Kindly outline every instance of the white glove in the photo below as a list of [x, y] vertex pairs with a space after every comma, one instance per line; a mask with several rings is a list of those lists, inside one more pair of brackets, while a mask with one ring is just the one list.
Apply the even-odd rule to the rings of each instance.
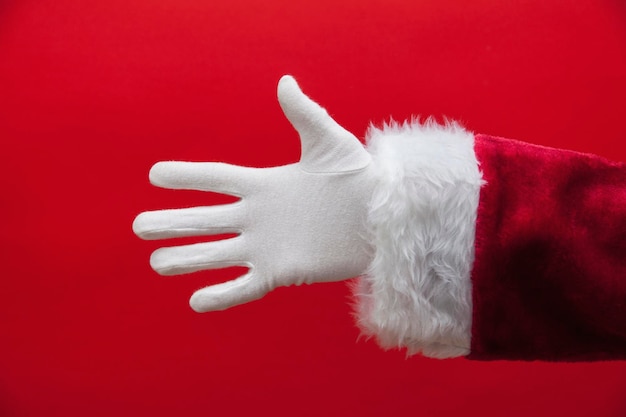
[[337, 281], [361, 275], [366, 271], [373, 255], [367, 235], [366, 216], [375, 181], [370, 156], [356, 137], [334, 121], [325, 110], [304, 95], [292, 77], [284, 75], [278, 85], [278, 99], [285, 114], [300, 136], [302, 150], [300, 163], [270, 168], [251, 168], [218, 163], [160, 162], [151, 167], [150, 178], [152, 184], [166, 188], [210, 191], [239, 196], [240, 200], [233, 204], [141, 213], [133, 223], [133, 231], [142, 239], [159, 239], [189, 236], [202, 236], [226, 233], [239, 233], [236, 237], [218, 241], [158, 249], [152, 254], [150, 262], [153, 269], [164, 276], [232, 266], [247, 266], [248, 273], [234, 280], [200, 289], [190, 298], [190, 305], [197, 312], [220, 310], [261, 298], [273, 288], [295, 284]]

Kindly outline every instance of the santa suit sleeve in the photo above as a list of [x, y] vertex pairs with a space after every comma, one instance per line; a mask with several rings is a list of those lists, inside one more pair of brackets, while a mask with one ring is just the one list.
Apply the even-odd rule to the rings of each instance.
[[626, 165], [591, 155], [553, 149], [485, 135], [474, 135], [455, 124], [443, 125], [411, 123], [369, 129], [367, 144], [380, 178], [370, 204], [368, 221], [375, 254], [367, 275], [358, 279], [355, 289], [357, 320], [364, 334], [375, 337], [383, 347], [405, 347], [412, 353], [441, 358], [461, 356], [479, 360], [510, 359], [564, 361], [626, 359]]

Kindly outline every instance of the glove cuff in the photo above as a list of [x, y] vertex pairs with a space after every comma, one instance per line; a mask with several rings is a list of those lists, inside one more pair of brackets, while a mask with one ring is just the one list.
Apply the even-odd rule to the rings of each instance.
[[470, 273], [474, 257], [475, 226], [480, 188], [482, 181], [473, 147], [474, 135], [455, 123], [439, 125], [429, 120], [422, 124], [416, 120], [402, 124], [392, 122], [380, 128], [370, 127], [367, 136], [368, 150], [372, 156], [377, 182], [369, 207], [368, 225], [375, 254], [366, 275], [357, 279], [354, 289], [356, 317], [359, 326], [365, 335], [375, 337], [383, 348], [405, 347], [409, 354], [421, 353], [427, 357], [446, 358], [466, 355], [470, 351], [472, 306]]

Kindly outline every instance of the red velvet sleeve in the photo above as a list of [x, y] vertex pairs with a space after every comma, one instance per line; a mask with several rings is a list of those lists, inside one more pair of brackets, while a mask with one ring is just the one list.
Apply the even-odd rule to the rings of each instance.
[[489, 360], [496, 359], [550, 360], [561, 361], [626, 359], [626, 179], [626, 164], [610, 162], [597, 156], [553, 149], [477, 134], [475, 142], [475, 151], [486, 183], [481, 190], [476, 233], [476, 254], [472, 275], [473, 310], [471, 359]]

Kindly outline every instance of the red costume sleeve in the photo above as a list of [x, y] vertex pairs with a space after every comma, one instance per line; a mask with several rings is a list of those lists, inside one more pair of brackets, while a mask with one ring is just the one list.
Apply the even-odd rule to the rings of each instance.
[[582, 360], [626, 359], [626, 179], [626, 164], [610, 162], [595, 156], [553, 149], [482, 135], [475, 135], [475, 150], [486, 185], [481, 188], [476, 229], [475, 259], [471, 276], [473, 310], [471, 352], [468, 358], [481, 360], [506, 359], [575, 361]]

